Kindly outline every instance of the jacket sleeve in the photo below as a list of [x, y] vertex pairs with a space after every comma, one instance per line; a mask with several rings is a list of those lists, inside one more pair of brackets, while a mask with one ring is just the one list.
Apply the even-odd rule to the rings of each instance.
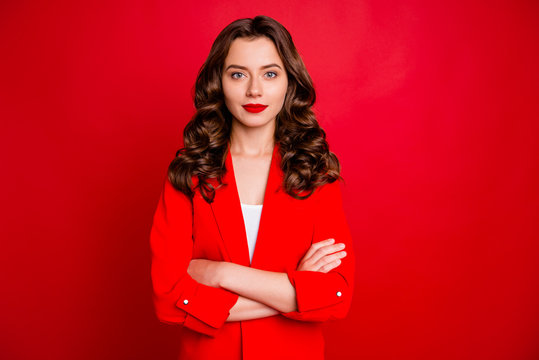
[[318, 189], [318, 198], [315, 203], [313, 243], [331, 238], [335, 238], [335, 243], [344, 243], [347, 255], [341, 259], [341, 264], [327, 273], [308, 271], [299, 271], [290, 268], [287, 273], [289, 279], [296, 291], [297, 311], [281, 313], [285, 317], [302, 321], [325, 321], [345, 318], [349, 310], [352, 299], [354, 284], [355, 258], [352, 239], [342, 204], [342, 198], [339, 180], [327, 184]]
[[192, 257], [192, 249], [193, 245], [192, 228], [193, 215], [191, 199], [173, 187], [170, 181], [166, 178], [154, 216], [150, 234], [151, 260], [151, 274], [154, 306], [158, 319], [162, 322], [172, 324], [179, 324], [198, 332], [214, 337], [229, 315], [229, 311], [237, 301], [238, 295], [221, 288], [214, 288], [197, 282], [188, 275], [187, 268]]

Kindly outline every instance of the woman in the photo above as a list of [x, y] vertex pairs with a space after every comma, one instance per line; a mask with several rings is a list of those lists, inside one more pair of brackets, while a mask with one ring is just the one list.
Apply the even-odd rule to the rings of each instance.
[[265, 16], [258, 16], [253, 19], [240, 19], [227, 26], [217, 37], [197, 78], [194, 99], [197, 112], [184, 130], [184, 145], [170, 165], [155, 215], [150, 238], [152, 253], [152, 276], [156, 314], [162, 322], [182, 325], [179, 359], [324, 359], [324, 345], [321, 326], [324, 320], [345, 318], [351, 302], [354, 282], [354, 257], [349, 229], [342, 207], [339, 179], [340, 166], [336, 156], [331, 152], [311, 108], [316, 99], [312, 82], [287, 30], [275, 20]]

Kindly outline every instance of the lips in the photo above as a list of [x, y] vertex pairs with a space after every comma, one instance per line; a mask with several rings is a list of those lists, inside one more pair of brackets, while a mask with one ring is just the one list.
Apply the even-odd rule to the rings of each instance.
[[244, 109], [252, 113], [258, 113], [262, 111], [267, 108], [267, 105], [257, 104], [245, 104], [247, 105], [243, 105]]

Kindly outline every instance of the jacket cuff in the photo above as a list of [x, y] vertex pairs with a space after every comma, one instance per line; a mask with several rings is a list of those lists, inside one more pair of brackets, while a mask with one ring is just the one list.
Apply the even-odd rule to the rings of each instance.
[[238, 300], [239, 295], [224, 289], [211, 287], [197, 282], [188, 276], [188, 282], [176, 303], [176, 307], [186, 312], [187, 314], [184, 325], [198, 331], [208, 333], [213, 333], [222, 326], [228, 317], [231, 309]]
[[331, 272], [326, 273], [310, 271], [306, 271], [288, 270], [287, 273], [289, 280], [296, 290], [296, 297], [298, 312], [305, 312], [317, 309], [328, 307], [342, 302], [352, 295], [347, 293], [349, 288], [343, 276], [336, 272]]

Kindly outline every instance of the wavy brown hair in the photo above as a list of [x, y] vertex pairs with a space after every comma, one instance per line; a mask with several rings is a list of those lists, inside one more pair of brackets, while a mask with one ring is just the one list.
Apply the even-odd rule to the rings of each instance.
[[[310, 196], [317, 187], [340, 178], [340, 164], [336, 155], [329, 150], [325, 132], [320, 126], [312, 110], [316, 97], [312, 81], [288, 31], [278, 21], [263, 15], [252, 18], [238, 19], [227, 26], [220, 32], [213, 44], [206, 60], [200, 69], [195, 83], [193, 96], [196, 112], [183, 131], [184, 147], [178, 150], [168, 169], [168, 177], [173, 187], [192, 198], [198, 187], [204, 199], [210, 204], [213, 200], [216, 189], [207, 180], [214, 177], [221, 186], [223, 176], [226, 172], [225, 163], [230, 136], [232, 117], [225, 104], [221, 81], [225, 60], [232, 42], [237, 38], [253, 39], [264, 36], [273, 41], [287, 72], [288, 86], [283, 106], [276, 118], [274, 140], [280, 144], [281, 168], [284, 174], [283, 187], [287, 193], [297, 199], [304, 199]], [[198, 178], [198, 184], [193, 187], [192, 176]]]

